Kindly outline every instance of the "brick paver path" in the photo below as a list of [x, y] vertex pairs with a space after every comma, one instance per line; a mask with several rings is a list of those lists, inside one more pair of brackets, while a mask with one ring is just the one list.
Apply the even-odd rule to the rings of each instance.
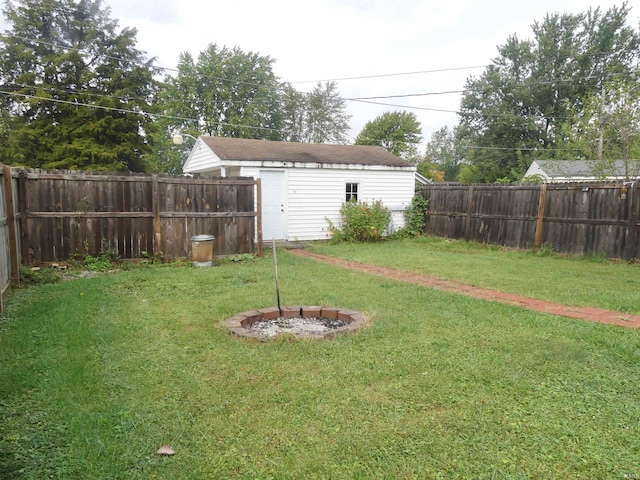
[[427, 276], [397, 269], [361, 263], [318, 254], [301, 249], [297, 250], [290, 250], [290, 253], [346, 268], [379, 276], [397, 281], [429, 287], [485, 300], [493, 301], [517, 306], [531, 310], [587, 321], [610, 324], [634, 328], [640, 328], [640, 316], [596, 308], [568, 306], [495, 291], [468, 285], [454, 281], [442, 280]]

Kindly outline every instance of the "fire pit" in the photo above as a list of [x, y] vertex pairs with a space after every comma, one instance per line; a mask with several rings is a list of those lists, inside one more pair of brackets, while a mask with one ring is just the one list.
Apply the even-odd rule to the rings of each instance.
[[263, 341], [276, 338], [280, 335], [291, 335], [297, 338], [312, 339], [329, 339], [341, 334], [353, 333], [365, 324], [366, 318], [362, 312], [341, 308], [309, 306], [287, 306], [280, 309], [273, 307], [239, 313], [228, 319], [224, 324], [232, 333], [240, 336]]

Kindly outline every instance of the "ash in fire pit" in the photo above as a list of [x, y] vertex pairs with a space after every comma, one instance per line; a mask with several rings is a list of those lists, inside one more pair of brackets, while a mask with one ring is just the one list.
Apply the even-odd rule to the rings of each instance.
[[344, 326], [346, 322], [340, 320], [317, 317], [305, 318], [300, 317], [296, 318], [290, 318], [280, 317], [273, 320], [263, 320], [253, 323], [249, 326], [249, 330], [260, 333], [267, 337], [274, 337], [279, 334], [286, 333], [297, 335], [304, 335], [323, 334]]
[[365, 317], [363, 313], [346, 309], [327, 307], [292, 306], [294, 307], [282, 307], [282, 312], [277, 308], [268, 308], [236, 314], [225, 322], [225, 326], [234, 334], [260, 340], [266, 340], [274, 338], [281, 334], [289, 334], [300, 338], [319, 339], [328, 339], [340, 334], [353, 332], [365, 324]]

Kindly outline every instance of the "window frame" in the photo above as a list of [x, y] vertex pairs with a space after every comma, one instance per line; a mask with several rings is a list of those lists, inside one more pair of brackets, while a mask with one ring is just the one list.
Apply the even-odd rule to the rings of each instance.
[[345, 202], [347, 203], [351, 201], [359, 202], [359, 197], [360, 191], [358, 182], [346, 182], [345, 187]]

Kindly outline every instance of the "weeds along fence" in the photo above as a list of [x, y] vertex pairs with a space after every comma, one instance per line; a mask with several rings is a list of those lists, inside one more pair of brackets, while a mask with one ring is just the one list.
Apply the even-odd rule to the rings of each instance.
[[[254, 253], [256, 246], [256, 205], [256, 179], [243, 177], [227, 178], [213, 177], [191, 178], [172, 176], [132, 174], [110, 174], [14, 169], [4, 166], [3, 171], [3, 200], [0, 224], [0, 275], [10, 276], [19, 263], [30, 265], [67, 260], [75, 256], [98, 256], [105, 252], [117, 252], [121, 258], [127, 259], [158, 255], [171, 259], [191, 256], [191, 237], [200, 234], [214, 235], [214, 254], [219, 255]], [[12, 238], [16, 248], [11, 249]]]
[[613, 258], [633, 259], [640, 256], [639, 220], [640, 196], [638, 181], [623, 183], [516, 185], [480, 185], [434, 184], [421, 187], [421, 196], [429, 202], [426, 218], [426, 233], [430, 235], [493, 244], [522, 249], [529, 249], [549, 246], [561, 253], [584, 255], [600, 254]]

